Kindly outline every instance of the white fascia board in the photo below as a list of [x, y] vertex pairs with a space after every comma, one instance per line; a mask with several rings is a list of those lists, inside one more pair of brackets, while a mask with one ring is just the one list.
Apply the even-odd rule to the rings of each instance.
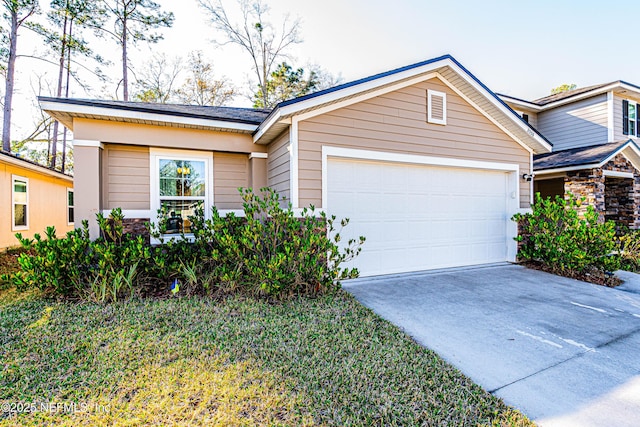
[[628, 178], [632, 179], [634, 178], [634, 174], [630, 172], [604, 170], [603, 172], [603, 176], [608, 177], [624, 178]]
[[585, 99], [600, 95], [613, 90], [623, 87], [627, 88], [628, 90], [632, 90], [637, 91], [637, 89], [617, 82], [607, 86], [570, 97], [566, 98], [541, 106], [541, 111], [544, 111], [575, 102]]
[[54, 171], [49, 169], [44, 166], [40, 166], [31, 164], [31, 163], [14, 158], [8, 155], [6, 156], [0, 156], [0, 163], [3, 162], [35, 172], [61, 179], [68, 181], [73, 183], [74, 177], [72, 176], [65, 175], [60, 172]]
[[538, 170], [534, 171], [534, 175], [544, 175], [548, 174], [565, 172], [586, 169], [590, 169], [602, 167], [603, 163], [592, 163], [594, 164], [589, 164], [576, 166], [562, 167], [552, 169]]
[[496, 99], [493, 93], [489, 93], [485, 88], [480, 85], [463, 70], [451, 61], [450, 67], [463, 79], [486, 98], [490, 100], [490, 102], [504, 114], [512, 118], [514, 122], [532, 138], [550, 152], [552, 151], [552, 146], [530, 128], [528, 124], [521, 120], [519, 116], [508, 107]]
[[522, 100], [505, 95], [499, 94], [498, 96], [505, 102], [516, 105], [522, 107], [531, 111], [537, 112], [542, 111], [543, 108], [541, 106], [534, 103]]
[[186, 117], [169, 114], [152, 113], [94, 106], [89, 106], [70, 104], [52, 101], [40, 101], [41, 108], [45, 111], [60, 112], [71, 114], [83, 114], [96, 116], [113, 117], [123, 119], [161, 122], [169, 124], [176, 124], [217, 128], [246, 132], [248, 133], [253, 132], [257, 129], [257, 125], [225, 121], [221, 120]]

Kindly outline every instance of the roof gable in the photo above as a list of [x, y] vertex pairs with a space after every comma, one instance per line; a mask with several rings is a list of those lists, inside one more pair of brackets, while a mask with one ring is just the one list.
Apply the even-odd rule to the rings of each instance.
[[254, 135], [254, 142], [267, 144], [280, 134], [292, 121], [329, 111], [424, 81], [437, 77], [520, 144], [535, 153], [545, 153], [551, 151], [551, 143], [535, 129], [527, 123], [504, 102], [451, 56], [446, 55], [436, 58], [393, 70], [280, 103], [258, 128]]
[[562, 171], [597, 168], [601, 167], [618, 154], [622, 153], [630, 160], [636, 169], [640, 169], [640, 149], [632, 139], [617, 142], [569, 149], [546, 154], [538, 155], [534, 157], [534, 171], [539, 174], [544, 173], [550, 173]]

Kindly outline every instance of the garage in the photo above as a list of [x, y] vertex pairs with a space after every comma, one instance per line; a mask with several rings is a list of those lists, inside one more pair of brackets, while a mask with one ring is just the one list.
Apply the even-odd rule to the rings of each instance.
[[[473, 167], [448, 166], [444, 160], [434, 164], [399, 162], [332, 157], [326, 160], [326, 199], [328, 211], [340, 218], [347, 217], [351, 221], [342, 234], [344, 243], [351, 237], [362, 235], [367, 239], [359, 257], [348, 265], [358, 267], [362, 276], [367, 276], [501, 262], [512, 259], [514, 226], [510, 218], [517, 206], [517, 184], [516, 171], [489, 162], [484, 169], [482, 162], [470, 162]], [[452, 160], [453, 165], [461, 162]]]

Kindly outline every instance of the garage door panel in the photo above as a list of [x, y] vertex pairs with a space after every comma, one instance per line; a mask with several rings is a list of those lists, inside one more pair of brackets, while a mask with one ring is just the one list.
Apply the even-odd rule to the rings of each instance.
[[371, 275], [505, 261], [507, 256], [506, 234], [507, 224], [507, 177], [505, 172], [393, 163], [389, 162], [330, 158], [328, 162], [327, 181], [327, 207], [330, 213], [352, 219], [342, 239], [344, 244], [351, 237], [363, 235], [367, 238], [361, 254], [351, 265], [358, 267], [363, 275]]

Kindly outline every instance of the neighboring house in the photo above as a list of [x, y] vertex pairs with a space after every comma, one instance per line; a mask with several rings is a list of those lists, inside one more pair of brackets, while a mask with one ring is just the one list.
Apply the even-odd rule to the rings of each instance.
[[640, 227], [640, 150], [638, 144], [640, 140], [640, 87], [621, 81], [581, 88], [549, 96], [533, 101], [527, 101], [504, 95], [499, 96], [553, 144], [553, 153], [534, 155], [535, 191], [540, 192], [543, 197], [561, 195], [569, 192], [578, 197], [585, 197], [590, 205], [594, 206], [603, 219], [610, 219], [634, 228]]
[[452, 57], [447, 55], [283, 102], [270, 111], [233, 108], [184, 106], [40, 97], [40, 107], [74, 132], [76, 219], [93, 219], [96, 213], [122, 207], [130, 231], [149, 220], [155, 221], [157, 209], [164, 206], [174, 219], [171, 228], [189, 230], [187, 217], [196, 202], [204, 203], [207, 213], [213, 205], [222, 210], [239, 210], [242, 206], [237, 187], [272, 187], [297, 209], [311, 205], [351, 221], [343, 236], [343, 242], [351, 236], [366, 235], [367, 240], [355, 264], [364, 275], [370, 275], [516, 260], [516, 226], [510, 219], [513, 214], [530, 207], [532, 195], [532, 155], [550, 152], [551, 144]]
[[55, 226], [59, 237], [74, 228], [74, 210], [73, 177], [66, 175], [4, 151], [0, 151], [0, 222], [0, 249], [16, 246], [20, 245], [14, 234], [19, 233], [26, 237], [32, 237], [37, 233], [44, 235], [47, 226]]

